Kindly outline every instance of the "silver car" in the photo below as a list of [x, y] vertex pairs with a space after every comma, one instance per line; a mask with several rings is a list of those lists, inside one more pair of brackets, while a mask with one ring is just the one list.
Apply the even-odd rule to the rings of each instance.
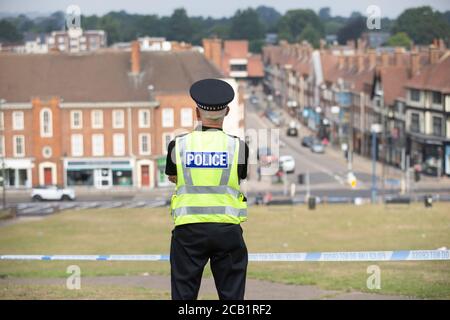
[[325, 151], [325, 147], [323, 143], [318, 140], [314, 140], [311, 144], [310, 146], [310, 150], [314, 153], [324, 153]]

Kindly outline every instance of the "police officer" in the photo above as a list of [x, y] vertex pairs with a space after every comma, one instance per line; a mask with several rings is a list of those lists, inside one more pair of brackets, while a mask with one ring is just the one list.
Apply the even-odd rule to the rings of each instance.
[[240, 180], [247, 177], [247, 169], [248, 147], [243, 141], [222, 131], [223, 120], [229, 111], [228, 104], [234, 99], [234, 91], [228, 83], [217, 79], [204, 79], [193, 84], [190, 89], [190, 95], [197, 105], [196, 112], [197, 119], [201, 124], [192, 132], [177, 137], [169, 143], [166, 167], [166, 172], [170, 181], [176, 184], [176, 189], [171, 201], [171, 212], [175, 225], [172, 235], [170, 254], [172, 300], [193, 300], [197, 298], [204, 267], [209, 260], [219, 298], [236, 300], [244, 298], [248, 253], [243, 237], [240, 223], [247, 220], [247, 206], [246, 199], [240, 191]]

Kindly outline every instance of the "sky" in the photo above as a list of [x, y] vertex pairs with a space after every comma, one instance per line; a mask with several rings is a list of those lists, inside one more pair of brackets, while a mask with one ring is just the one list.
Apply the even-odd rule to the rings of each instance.
[[217, 1], [205, 0], [85, 0], [0, 0], [0, 13], [27, 13], [31, 12], [47, 14], [59, 10], [64, 11], [70, 5], [74, 4], [80, 6], [82, 14], [89, 15], [93, 14], [102, 15], [110, 11], [124, 10], [130, 13], [170, 15], [175, 8], [184, 7], [187, 11], [189, 16], [211, 16], [216, 18], [232, 16], [236, 10], [264, 5], [273, 7], [282, 14], [289, 9], [306, 8], [312, 9], [317, 12], [322, 7], [330, 7], [332, 15], [348, 16], [353, 11], [359, 11], [365, 15], [368, 5], [379, 5], [382, 17], [396, 18], [405, 8], [428, 5], [437, 10], [443, 11], [450, 10], [450, 0], [338, 0], [265, 0], [221, 0]]

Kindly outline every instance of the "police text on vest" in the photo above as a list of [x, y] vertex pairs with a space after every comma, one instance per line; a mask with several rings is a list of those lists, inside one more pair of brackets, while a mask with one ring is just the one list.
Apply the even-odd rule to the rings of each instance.
[[185, 154], [185, 167], [190, 168], [208, 168], [223, 169], [228, 168], [228, 152], [200, 152], [187, 151]]

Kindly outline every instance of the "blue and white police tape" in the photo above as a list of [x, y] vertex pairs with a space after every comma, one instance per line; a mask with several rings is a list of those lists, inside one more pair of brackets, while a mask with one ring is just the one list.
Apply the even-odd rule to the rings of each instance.
[[[249, 254], [249, 261], [262, 262], [312, 262], [316, 261], [323, 262], [363, 261], [425, 261], [450, 260], [450, 250], [406, 250], [402, 251], [366, 251], [344, 252], [333, 252], [275, 253], [257, 253]], [[0, 255], [0, 260], [30, 260], [53, 261], [169, 261], [169, 255], [149, 254], [151, 255]]]

